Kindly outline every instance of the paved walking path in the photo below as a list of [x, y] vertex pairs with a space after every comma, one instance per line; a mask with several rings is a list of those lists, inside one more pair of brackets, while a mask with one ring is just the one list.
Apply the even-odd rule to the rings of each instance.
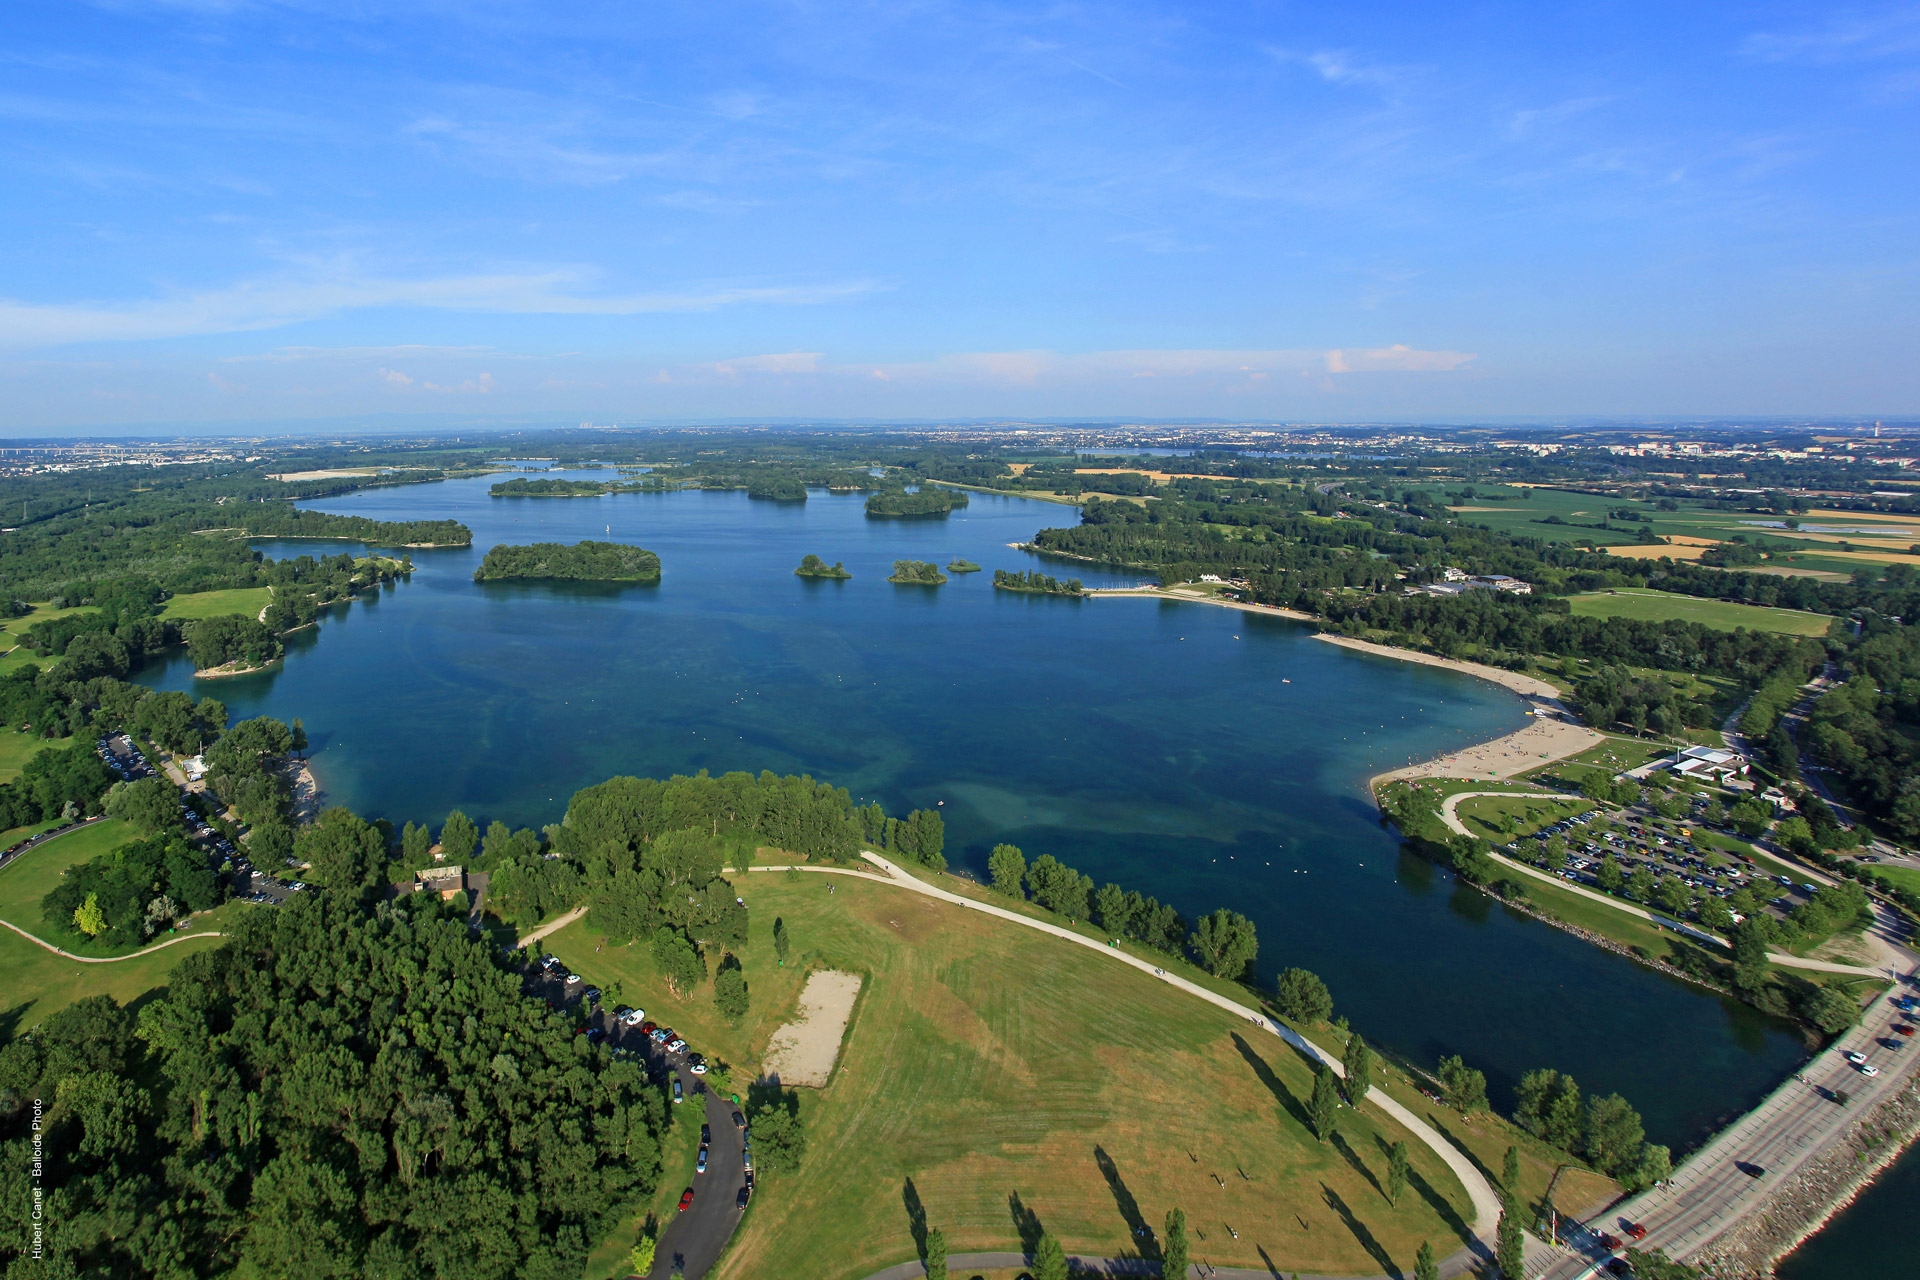
[[[44, 940], [32, 933], [4, 919], [0, 919], [0, 926], [60, 957], [81, 963], [106, 964], [135, 959], [170, 946], [198, 938], [223, 936], [219, 931], [209, 931], [179, 935], [120, 956], [108, 957], [87, 957], [68, 952]], [[36, 837], [0, 863], [0, 867], [8, 866], [32, 850], [54, 839], [82, 829], [103, 819], [96, 817]]]
[[[1493, 858], [1508, 868], [1629, 915], [1638, 917], [1706, 943], [1730, 949], [1732, 944], [1717, 935], [1667, 916], [1572, 882], [1507, 856], [1497, 849], [1490, 852]], [[1789, 968], [1861, 976], [1886, 977], [1884, 968], [1848, 965], [1769, 951], [1768, 958], [1770, 962]], [[1473, 834], [1458, 817], [1456, 810], [1459, 801], [1480, 796], [1509, 797], [1513, 792], [1475, 792], [1456, 793], [1443, 800], [1439, 816], [1449, 829], [1463, 835]]]
[[[1233, 1013], [1258, 1028], [1274, 1034], [1313, 1061], [1325, 1064], [1336, 1077], [1344, 1077], [1344, 1066], [1290, 1028], [1253, 1009], [1137, 957], [1073, 931], [935, 887], [917, 878], [870, 849], [860, 856], [884, 872], [886, 883], [1058, 937], [1140, 970], [1205, 1001]], [[1493, 1255], [1495, 1230], [1502, 1210], [1499, 1195], [1471, 1159], [1382, 1089], [1374, 1088], [1367, 1101], [1387, 1114], [1444, 1161], [1464, 1186], [1473, 1205], [1473, 1224], [1476, 1244], [1457, 1252], [1442, 1269], [1447, 1275], [1467, 1271]], [[801, 867], [801, 871], [877, 878], [860, 871], [838, 868]], [[1223, 1269], [1216, 1274], [1229, 1279], [1272, 1275], [1263, 1271], [1233, 1272]], [[752, 867], [757, 872], [785, 871], [785, 867]], [[1023, 1266], [1026, 1261], [1013, 1255], [1017, 1260], [1000, 1265]], [[986, 1265], [955, 1261], [949, 1265]]]

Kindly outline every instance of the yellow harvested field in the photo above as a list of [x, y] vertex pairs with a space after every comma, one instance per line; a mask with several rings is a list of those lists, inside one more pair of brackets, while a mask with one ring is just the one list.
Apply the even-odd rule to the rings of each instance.
[[[1872, 525], [1886, 525], [1920, 529], [1920, 516], [1914, 516], [1880, 512], [1865, 513], [1823, 509], [1816, 509], [1799, 518], [1805, 521], [1810, 520], [1824, 523], [1835, 522], [1850, 522], [1865, 527]], [[1898, 483], [1920, 483], [1920, 481]]]

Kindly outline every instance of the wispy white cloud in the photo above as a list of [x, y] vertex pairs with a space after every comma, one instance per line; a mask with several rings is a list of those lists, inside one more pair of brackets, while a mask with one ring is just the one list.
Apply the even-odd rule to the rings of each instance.
[[920, 362], [830, 362], [819, 353], [787, 353], [754, 356], [684, 367], [680, 379], [714, 374], [734, 380], [747, 375], [810, 375], [901, 383], [1024, 386], [1154, 378], [1262, 381], [1276, 374], [1438, 373], [1458, 370], [1477, 358], [1469, 352], [1420, 349], [1400, 344], [1382, 348], [1250, 350], [1222, 349], [1121, 350], [1066, 353], [1044, 350], [955, 353]]
[[1900, 5], [1873, 12], [1846, 11], [1833, 14], [1822, 24], [1798, 30], [1760, 32], [1749, 35], [1739, 46], [1739, 53], [1767, 62], [1793, 62], [1823, 65], [1920, 54], [1920, 6]]
[[555, 270], [531, 274], [465, 275], [415, 279], [385, 278], [345, 270], [302, 277], [251, 281], [218, 290], [131, 302], [29, 303], [0, 299], [0, 346], [22, 347], [105, 341], [132, 341], [268, 329], [349, 310], [396, 307], [527, 315], [624, 315], [703, 312], [744, 305], [814, 305], [857, 297], [878, 287], [868, 280], [806, 284], [713, 283], [650, 293], [610, 294], [579, 291], [587, 273], [577, 270]]
[[1322, 49], [1306, 51], [1269, 46], [1268, 53], [1282, 64], [1307, 67], [1329, 84], [1360, 86], [1382, 91], [1391, 91], [1402, 87], [1412, 73], [1411, 68], [1366, 60], [1348, 49]]

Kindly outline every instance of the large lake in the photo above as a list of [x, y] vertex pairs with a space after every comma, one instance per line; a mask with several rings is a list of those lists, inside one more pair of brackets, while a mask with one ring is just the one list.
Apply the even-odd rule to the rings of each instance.
[[[455, 518], [474, 528], [473, 549], [415, 550], [412, 580], [330, 612], [273, 673], [197, 682], [183, 653], [141, 679], [222, 698], [236, 716], [303, 717], [328, 796], [368, 816], [439, 823], [450, 809], [531, 826], [559, 820], [572, 791], [612, 775], [743, 769], [810, 773], [897, 812], [938, 805], [948, 824], [948, 859], [983, 876], [987, 850], [1003, 840], [1172, 902], [1190, 917], [1224, 904], [1257, 922], [1261, 981], [1292, 964], [1322, 973], [1343, 1012], [1373, 1040], [1424, 1065], [1451, 1051], [1486, 1069], [1499, 1099], [1521, 1071], [1547, 1064], [1570, 1070], [1590, 1089], [1623, 1093], [1645, 1113], [1652, 1138], [1682, 1147], [1761, 1096], [1803, 1053], [1789, 1028], [1506, 911], [1424, 862], [1403, 857], [1365, 794], [1370, 774], [1521, 725], [1523, 707], [1511, 693], [1467, 676], [1327, 645], [1296, 624], [1203, 605], [1030, 597], [994, 591], [990, 571], [1038, 567], [1100, 586], [1134, 580], [1010, 549], [1040, 528], [1078, 520], [1073, 507], [981, 494], [947, 521], [870, 521], [859, 497], [816, 492], [806, 504], [757, 503], [738, 493], [625, 494], [592, 499], [490, 499], [490, 477], [372, 491], [309, 504], [316, 509], [387, 519]], [[475, 584], [470, 574], [495, 543], [591, 539], [629, 541], [660, 553], [665, 573], [658, 587]], [[958, 554], [985, 567], [935, 590], [886, 583], [893, 559], [947, 561]], [[791, 573], [805, 553], [846, 562], [852, 581], [816, 583]], [[269, 554], [338, 553], [346, 544], [278, 541]]]

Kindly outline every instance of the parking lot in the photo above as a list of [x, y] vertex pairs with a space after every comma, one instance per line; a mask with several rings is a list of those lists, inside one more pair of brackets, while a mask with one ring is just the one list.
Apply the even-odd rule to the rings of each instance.
[[751, 1134], [739, 1105], [707, 1089], [704, 1057], [646, 1014], [645, 1008], [611, 1007], [592, 984], [570, 971], [555, 957], [544, 956], [523, 968], [523, 991], [576, 1018], [577, 1033], [641, 1064], [652, 1082], [668, 1091], [669, 1106], [700, 1106], [704, 1112], [702, 1139], [694, 1169], [663, 1169], [662, 1178], [668, 1185], [685, 1178], [681, 1211], [663, 1225], [652, 1276], [682, 1275], [693, 1280], [710, 1268], [730, 1237], [752, 1192]]

